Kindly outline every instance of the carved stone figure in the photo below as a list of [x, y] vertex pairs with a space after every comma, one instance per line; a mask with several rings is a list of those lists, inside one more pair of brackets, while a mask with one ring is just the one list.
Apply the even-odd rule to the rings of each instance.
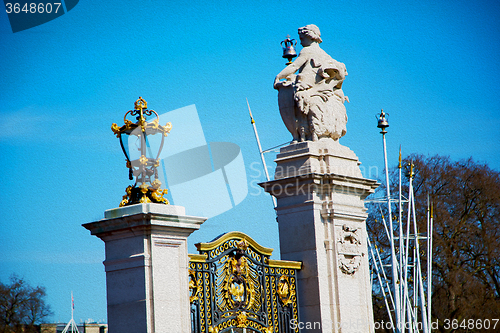
[[344, 101], [349, 100], [344, 94], [341, 87], [347, 73], [345, 65], [331, 58], [318, 44], [322, 42], [319, 28], [315, 25], [308, 25], [298, 29], [301, 44], [303, 48], [296, 60], [281, 71], [275, 78], [274, 88], [278, 90], [278, 100], [280, 113], [287, 129], [291, 132], [294, 142], [310, 140], [315, 141], [321, 138], [331, 138], [336, 141], [346, 133], [347, 116]]
[[338, 253], [339, 267], [343, 273], [351, 275], [355, 273], [359, 268], [361, 264], [361, 257], [364, 255], [361, 251], [361, 243], [360, 236], [358, 232], [361, 228], [351, 227], [347, 225], [343, 225], [341, 230], [339, 230], [338, 247]]

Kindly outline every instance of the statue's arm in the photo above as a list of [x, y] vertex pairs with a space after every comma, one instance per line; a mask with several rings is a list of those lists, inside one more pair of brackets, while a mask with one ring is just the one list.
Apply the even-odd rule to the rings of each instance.
[[298, 71], [305, 63], [307, 60], [307, 58], [303, 56], [301, 58], [300, 54], [299, 57], [292, 63], [283, 69], [276, 77], [274, 83], [274, 88], [277, 89], [277, 84], [281, 81], [279, 80], [284, 79]]
[[305, 62], [306, 58], [301, 59], [300, 55], [294, 62], [286, 67], [278, 74], [276, 78], [279, 80], [283, 79], [299, 70]]

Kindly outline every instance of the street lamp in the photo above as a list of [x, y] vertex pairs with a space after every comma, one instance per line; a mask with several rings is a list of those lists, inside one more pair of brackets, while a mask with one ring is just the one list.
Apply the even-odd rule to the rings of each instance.
[[[129, 170], [129, 179], [133, 180], [135, 175], [136, 180], [135, 184], [128, 186], [119, 207], [140, 203], [158, 203], [169, 204], [168, 200], [163, 197], [169, 191], [166, 189], [161, 189], [161, 183], [158, 177], [159, 156], [162, 150], [165, 138], [171, 130], [172, 126], [170, 122], [163, 126], [159, 125], [159, 115], [153, 110], [148, 110], [146, 101], [140, 96], [134, 105], [134, 110], [129, 110], [124, 117], [124, 125], [120, 127], [115, 123], [112, 124], [111, 128], [114, 133], [120, 140], [120, 144], [126, 159], [126, 165]], [[157, 118], [149, 122], [145, 120], [154, 114]], [[136, 123], [126, 118], [127, 116], [135, 117]]]

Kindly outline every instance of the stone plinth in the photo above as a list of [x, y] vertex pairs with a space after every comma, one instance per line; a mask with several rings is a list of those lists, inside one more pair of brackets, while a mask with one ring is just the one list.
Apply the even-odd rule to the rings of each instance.
[[299, 309], [304, 329], [310, 323], [312, 329], [307, 332], [339, 332], [366, 333], [374, 331], [373, 325], [372, 294], [369, 278], [369, 269], [365, 220], [367, 215], [363, 200], [379, 186], [376, 181], [363, 178], [360, 171], [358, 158], [351, 150], [330, 139], [326, 139], [314, 142], [308, 141], [283, 147], [276, 159], [277, 164], [275, 180], [259, 184], [268, 192], [277, 198], [277, 211], [279, 228], [281, 260], [303, 261], [303, 268], [298, 275], [298, 287]]
[[187, 238], [191, 233], [199, 228], [206, 218], [186, 216], [184, 207], [149, 203], [107, 210], [103, 220], [82, 225], [90, 232], [104, 241], [106, 254], [104, 264], [106, 273], [108, 326], [110, 332], [127, 332], [142, 333], [165, 332], [187, 332], [191, 331], [189, 299]]
[[275, 173], [275, 179], [279, 179], [301, 175], [316, 174], [334, 174], [362, 178], [361, 172], [359, 168], [360, 163], [358, 158], [352, 150], [336, 141], [328, 139], [323, 139], [315, 142], [309, 141], [289, 145], [282, 148], [275, 161], [277, 165]]

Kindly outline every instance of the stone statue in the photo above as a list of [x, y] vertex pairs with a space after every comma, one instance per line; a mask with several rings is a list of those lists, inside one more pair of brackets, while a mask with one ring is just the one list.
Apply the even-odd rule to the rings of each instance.
[[274, 88], [278, 90], [278, 100], [280, 113], [287, 129], [292, 133], [294, 143], [309, 140], [316, 141], [322, 138], [330, 138], [336, 141], [346, 133], [347, 116], [344, 101], [349, 101], [343, 92], [341, 87], [347, 73], [345, 65], [331, 58], [319, 45], [322, 41], [319, 28], [312, 24], [298, 29], [301, 44], [303, 48], [296, 60], [281, 71], [275, 78]]

